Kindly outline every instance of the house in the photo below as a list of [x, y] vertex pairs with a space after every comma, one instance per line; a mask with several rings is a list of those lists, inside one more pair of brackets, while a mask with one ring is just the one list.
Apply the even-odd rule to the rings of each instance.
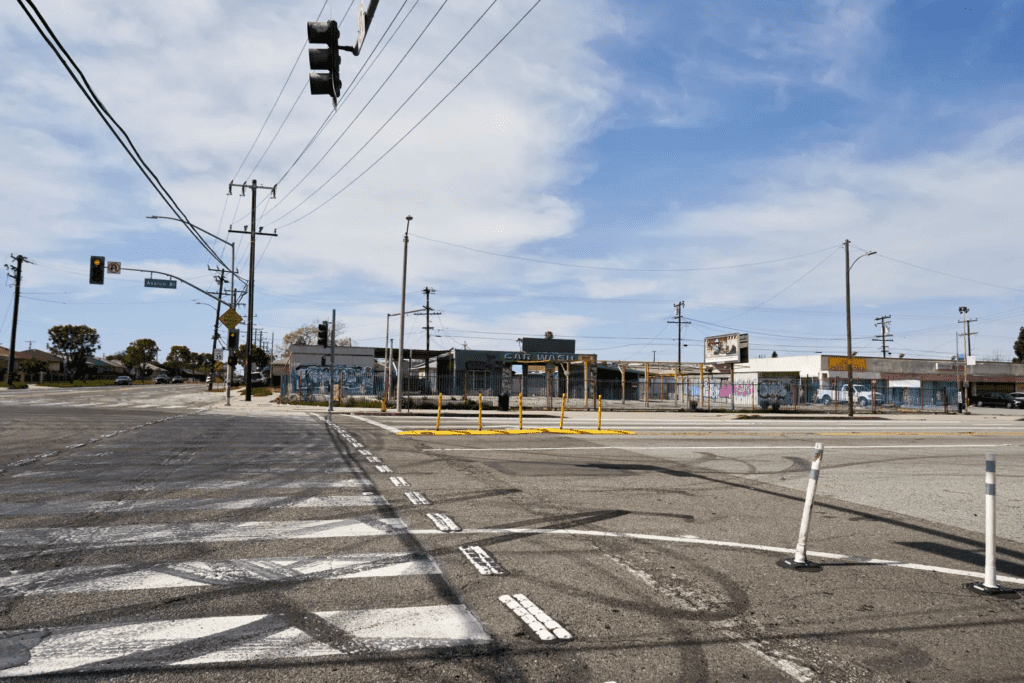
[[[20, 362], [31, 359], [39, 360], [47, 364], [47, 373], [60, 373], [62, 366], [62, 359], [58, 356], [40, 349], [30, 349], [22, 351], [15, 351], [14, 358], [14, 372], [18, 375]], [[6, 374], [7, 365], [9, 360], [9, 350], [4, 347], [0, 347], [0, 374]]]

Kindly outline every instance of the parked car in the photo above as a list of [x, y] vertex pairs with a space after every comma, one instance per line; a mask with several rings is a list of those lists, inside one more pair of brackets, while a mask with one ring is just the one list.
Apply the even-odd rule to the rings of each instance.
[[1013, 408], [1019, 405], [1011, 394], [991, 392], [982, 394], [974, 399], [974, 405], [979, 406], [989, 406], [996, 407]]
[[155, 376], [153, 380], [154, 384], [158, 384], [169, 383], [169, 376], [162, 374]]
[[1014, 398], [1015, 402], [1015, 407], [1020, 408], [1024, 408], [1024, 392], [1011, 392], [1009, 395]]
[[133, 382], [132, 378], [128, 376], [118, 376], [115, 380], [115, 385], [131, 385]]
[[[834, 400], [839, 403], [844, 404], [848, 402], [849, 394], [846, 382], [836, 388], [826, 387], [821, 387], [818, 392], [818, 402], [829, 406]], [[872, 394], [870, 386], [858, 385], [854, 383], [854, 401], [862, 407], [870, 406], [872, 401]], [[884, 403], [884, 397], [881, 393], [876, 391], [875, 394], [875, 405], [881, 405]]]
[[170, 378], [170, 383], [174, 384], [178, 384], [183, 383], [184, 379], [180, 376], [175, 376]]

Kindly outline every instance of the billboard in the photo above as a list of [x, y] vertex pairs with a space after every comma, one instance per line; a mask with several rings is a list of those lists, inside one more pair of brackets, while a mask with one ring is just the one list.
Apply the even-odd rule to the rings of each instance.
[[704, 341], [704, 363], [743, 363], [748, 362], [748, 334], [734, 334], [706, 337]]

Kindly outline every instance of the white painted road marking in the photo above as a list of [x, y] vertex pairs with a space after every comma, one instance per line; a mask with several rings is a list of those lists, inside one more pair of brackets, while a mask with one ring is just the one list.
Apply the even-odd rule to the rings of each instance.
[[[13, 653], [14, 667], [2, 671], [2, 676], [24, 676], [69, 671], [117, 670], [158, 666], [178, 666], [342, 655], [351, 652], [396, 652], [401, 650], [485, 644], [491, 640], [478, 620], [462, 605], [429, 606], [313, 613], [350, 637], [343, 649], [337, 649], [292, 626], [284, 616], [273, 614], [213, 617], [50, 629], [37, 633], [0, 634], [0, 648]], [[20, 653], [23, 661], [14, 660]]]
[[293, 582], [314, 580], [404, 576], [442, 573], [433, 559], [422, 553], [377, 553], [326, 557], [305, 557], [244, 559], [217, 561], [194, 561], [156, 565], [141, 570], [131, 565], [114, 565], [90, 567], [76, 567], [0, 577], [0, 595], [16, 595], [141, 590], [205, 586], [224, 587], [278, 581]]
[[400, 430], [385, 424], [354, 414], [346, 414], [345, 416], [350, 418], [359, 420], [383, 429], [396, 435]]
[[542, 641], [550, 641], [557, 638], [563, 640], [571, 640], [572, 636], [568, 631], [544, 612], [523, 594], [517, 594], [513, 596], [505, 595], [500, 596], [499, 600], [523, 621]]
[[295, 498], [284, 496], [243, 499], [222, 499], [212, 498], [119, 500], [115, 501], [91, 501], [0, 503], [0, 515], [31, 515], [35, 516], [98, 513], [128, 513], [194, 510], [226, 510], [365, 506], [384, 505], [387, 500], [377, 494], [372, 496], [328, 496]]
[[376, 469], [381, 473], [390, 473], [394, 471], [388, 466], [383, 464], [377, 464]]
[[[677, 543], [686, 543], [779, 553], [792, 556], [796, 549], [705, 539], [694, 536], [663, 536], [647, 534], [573, 529], [500, 528], [464, 529], [464, 534], [556, 534], [626, 538]], [[984, 579], [983, 573], [899, 561], [867, 558], [807, 550], [807, 555], [854, 564], [881, 565], [907, 569], [926, 571], [979, 579]], [[1005, 575], [998, 575], [997, 581], [1007, 583], [1024, 584], [1024, 578]], [[442, 533], [438, 530], [424, 529], [412, 529], [408, 533], [417, 534]]]
[[507, 573], [494, 559], [489, 553], [480, 546], [472, 545], [474, 546], [460, 546], [459, 549], [466, 558], [470, 561], [480, 574], [485, 575], [501, 575]]
[[409, 483], [402, 477], [398, 476], [394, 476], [389, 478], [393, 485], [397, 487], [402, 487], [409, 486]]
[[[709, 443], [702, 445], [634, 446], [637, 440], [633, 439], [618, 446], [600, 446], [588, 445], [553, 447], [493, 448], [442, 448], [424, 449], [424, 451], [530, 451], [624, 450], [635, 451], [684, 450], [797, 450], [793, 445], [783, 446], [737, 446]], [[882, 444], [866, 446], [829, 445], [830, 450], [912, 449], [917, 448], [986, 448], [1013, 447], [1013, 444], [990, 444]]]
[[206, 543], [248, 541], [288, 540], [292, 539], [373, 536], [404, 532], [408, 528], [400, 518], [374, 518], [368, 519], [318, 520], [300, 521], [224, 523], [146, 524], [105, 527], [11, 529], [0, 529], [0, 545], [12, 549], [27, 547], [84, 545], [90, 547], [127, 545], [202, 542]]
[[423, 493], [414, 491], [410, 491], [405, 493], [406, 497], [415, 505], [428, 505], [432, 504], [430, 500], [426, 498], [426, 497]]
[[[370, 480], [361, 478], [357, 479], [337, 480], [329, 478], [319, 478], [315, 480], [296, 481], [271, 478], [255, 478], [247, 480], [209, 480], [205, 481], [192, 479], [162, 480], [148, 483], [129, 485], [113, 481], [97, 483], [61, 484], [60, 489], [61, 494], [76, 493], [92, 493], [118, 491], [141, 491], [202, 490], [268, 489], [329, 488], [361, 487], [371, 484]], [[38, 482], [3, 487], [2, 495], [53, 494], [54, 485]]]
[[456, 532], [461, 531], [461, 528], [454, 522], [452, 518], [447, 515], [439, 513], [427, 513], [427, 517], [435, 524], [440, 531], [445, 532]]

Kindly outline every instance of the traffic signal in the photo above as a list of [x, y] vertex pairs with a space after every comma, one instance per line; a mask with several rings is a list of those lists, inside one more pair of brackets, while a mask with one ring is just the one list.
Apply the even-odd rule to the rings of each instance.
[[328, 332], [329, 328], [328, 324], [325, 320], [324, 322], [318, 325], [318, 345], [325, 347], [325, 348], [329, 346], [329, 336]]
[[[335, 107], [341, 88], [340, 74], [339, 33], [336, 21], [332, 20], [325, 22], [307, 22], [307, 29], [308, 40], [310, 44], [326, 44], [328, 47], [309, 47], [309, 58], [310, 68], [314, 70], [310, 75], [310, 91], [312, 95], [331, 95]], [[317, 73], [321, 71], [327, 71], [327, 73]]]
[[229, 351], [234, 351], [238, 349], [239, 345], [239, 331], [236, 329], [230, 329], [228, 335], [228, 347]]
[[96, 284], [100, 285], [104, 284], [105, 264], [105, 257], [99, 256], [90, 256], [90, 275], [89, 280], [90, 284]]

